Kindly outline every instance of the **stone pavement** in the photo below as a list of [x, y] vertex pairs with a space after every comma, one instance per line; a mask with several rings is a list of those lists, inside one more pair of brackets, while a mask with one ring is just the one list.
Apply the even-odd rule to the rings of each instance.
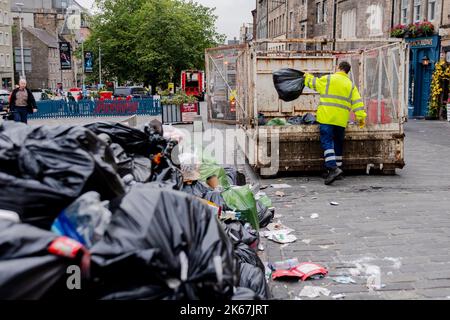
[[[445, 122], [421, 121], [410, 120], [406, 125], [405, 161], [407, 166], [402, 170], [397, 170], [397, 176], [349, 176], [329, 187], [325, 186], [321, 177], [289, 177], [261, 180], [261, 184], [286, 183], [293, 187], [282, 190], [286, 197], [279, 197], [274, 194], [278, 189], [268, 188], [264, 190], [272, 199], [277, 213], [283, 215], [279, 220], [293, 230], [298, 240], [284, 247], [267, 239], [263, 240], [265, 250], [261, 255], [262, 261], [276, 261], [291, 258], [298, 258], [300, 262], [315, 262], [328, 268], [330, 274], [323, 279], [301, 282], [269, 281], [275, 299], [296, 299], [305, 285], [325, 287], [331, 291], [330, 297], [322, 297], [316, 299], [331, 299], [331, 295], [343, 293], [347, 299], [450, 299], [450, 124]], [[381, 283], [386, 285], [380, 290], [370, 292], [366, 286], [367, 277], [365, 272], [370, 265], [379, 267], [381, 271]], [[342, 284], [334, 282], [332, 278], [339, 275], [349, 275], [357, 284]], [[310, 219], [312, 213], [320, 214], [318, 219]], [[331, 201], [339, 202], [338, 206], [329, 205]]]

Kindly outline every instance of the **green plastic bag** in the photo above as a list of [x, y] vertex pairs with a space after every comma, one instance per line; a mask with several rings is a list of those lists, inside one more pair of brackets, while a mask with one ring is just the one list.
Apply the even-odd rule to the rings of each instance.
[[206, 184], [207, 179], [212, 176], [217, 176], [220, 184], [224, 189], [229, 188], [230, 184], [227, 177], [226, 172], [222, 166], [218, 165], [215, 159], [210, 155], [209, 155], [204, 151], [202, 151], [199, 157], [201, 159], [200, 174], [200, 181], [205, 182]]
[[289, 125], [291, 124], [287, 122], [286, 119], [280, 118], [275, 118], [273, 119], [272, 119], [268, 122], [267, 122], [266, 126], [284, 126]]
[[222, 195], [224, 199], [227, 206], [233, 210], [241, 213], [242, 219], [250, 223], [255, 230], [259, 230], [259, 222], [258, 218], [256, 201], [253, 193], [248, 185], [244, 186], [235, 186], [231, 187], [223, 192]]
[[205, 182], [206, 182], [209, 177], [214, 176], [214, 175], [218, 177], [220, 185], [224, 188], [226, 188], [230, 187], [224, 168], [214, 163], [207, 161], [203, 161], [200, 167], [200, 181]]
[[258, 199], [257, 200], [261, 202], [265, 207], [270, 208], [272, 207], [272, 202], [270, 198], [266, 195], [265, 195], [263, 196], [262, 196]]

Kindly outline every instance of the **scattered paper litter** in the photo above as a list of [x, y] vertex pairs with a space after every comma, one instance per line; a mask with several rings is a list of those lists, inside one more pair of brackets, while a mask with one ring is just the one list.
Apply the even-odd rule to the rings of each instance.
[[319, 199], [317, 197], [313, 197], [311, 198], [312, 200]]
[[333, 280], [334, 281], [343, 284], [347, 284], [351, 283], [356, 284], [356, 281], [350, 277], [346, 276], [341, 276], [332, 278]]
[[316, 213], [312, 213], [314, 214], [311, 214], [310, 218], [313, 219], [317, 219], [319, 216], [320, 215]]
[[325, 296], [329, 296], [331, 292], [331, 291], [325, 288], [314, 286], [305, 286], [301, 291], [299, 295], [300, 297], [304, 297], [315, 298], [320, 296], [321, 294]]
[[306, 244], [310, 244], [311, 243], [311, 239], [303, 239], [302, 242]]
[[327, 245], [320, 245], [319, 248], [323, 249], [327, 249], [331, 246]]
[[271, 187], [276, 189], [291, 188], [291, 185], [287, 184], [271, 184]]
[[281, 233], [277, 233], [279, 234], [274, 234], [269, 236], [268, 239], [278, 243], [284, 244], [289, 243], [295, 242], [297, 239], [297, 237], [293, 235]]
[[280, 197], [284, 197], [285, 195], [285, 193], [281, 191], [277, 191], [275, 194]]
[[336, 300], [337, 299], [343, 299], [345, 298], [345, 294], [336, 294], [331, 297]]
[[338, 206], [340, 204], [337, 202], [336, 202], [333, 201], [329, 203], [334, 206]]
[[282, 215], [280, 214], [275, 214], [274, 217], [274, 219], [278, 219], [282, 217]]

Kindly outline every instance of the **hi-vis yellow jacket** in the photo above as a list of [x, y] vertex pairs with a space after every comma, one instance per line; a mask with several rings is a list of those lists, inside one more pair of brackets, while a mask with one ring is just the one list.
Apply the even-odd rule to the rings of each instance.
[[314, 90], [320, 94], [320, 102], [316, 116], [319, 123], [324, 124], [337, 125], [335, 126], [347, 127], [350, 115], [350, 111], [354, 112], [358, 120], [365, 119], [367, 115], [364, 109], [364, 104], [357, 87], [353, 84], [348, 75], [344, 72], [336, 72], [338, 73], [317, 78], [310, 74], [305, 74], [305, 85]]

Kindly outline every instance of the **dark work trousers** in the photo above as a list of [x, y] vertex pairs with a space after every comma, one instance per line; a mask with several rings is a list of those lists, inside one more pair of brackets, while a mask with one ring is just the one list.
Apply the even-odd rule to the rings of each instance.
[[320, 124], [320, 138], [321, 146], [324, 151], [325, 163], [325, 167], [328, 169], [334, 169], [342, 166], [342, 160], [343, 148], [345, 133], [345, 128], [339, 126], [324, 124]]
[[13, 112], [14, 116], [14, 121], [19, 122], [27, 123], [28, 115], [28, 111], [27, 107], [15, 107], [14, 110], [10, 110]]

